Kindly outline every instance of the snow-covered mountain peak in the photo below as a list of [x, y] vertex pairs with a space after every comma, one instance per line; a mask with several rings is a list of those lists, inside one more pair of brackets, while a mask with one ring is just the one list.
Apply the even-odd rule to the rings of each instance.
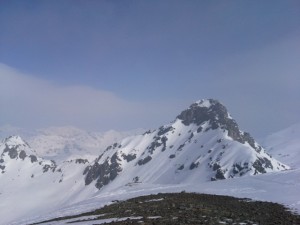
[[187, 109], [181, 112], [181, 114], [177, 116], [177, 119], [181, 120], [182, 123], [187, 126], [194, 124], [198, 126], [198, 133], [204, 129], [204, 131], [213, 130], [220, 128], [224, 132], [226, 131], [228, 136], [234, 140], [239, 142], [243, 144], [247, 142], [249, 145], [257, 151], [261, 151], [261, 147], [258, 146], [250, 135], [250, 134], [245, 132], [241, 132], [236, 122], [230, 115], [226, 107], [217, 100], [211, 99], [206, 100], [201, 100], [194, 103]]
[[193, 123], [197, 125], [201, 125], [205, 122], [210, 122], [211, 126], [212, 124], [212, 129], [216, 129], [217, 127], [218, 126], [226, 124], [227, 120], [232, 120], [225, 106], [220, 103], [219, 101], [213, 99], [209, 99], [207, 100], [201, 100], [194, 103], [187, 109], [181, 112], [182, 113], [176, 117], [181, 120], [182, 120], [182, 123], [187, 126]]
[[153, 131], [148, 131], [143, 134], [126, 138], [121, 141], [110, 146], [96, 159], [92, 165], [88, 166], [84, 173], [86, 186], [94, 182], [95, 186], [100, 189], [112, 182], [112, 186], [122, 186], [129, 182], [140, 183], [158, 183], [169, 184], [199, 181], [218, 180], [248, 175], [253, 175], [288, 169], [289, 167], [277, 161], [267, 154], [261, 146], [257, 144], [253, 138], [247, 133], [240, 130], [235, 120], [231, 118], [225, 106], [216, 100], [210, 99], [206, 100], [201, 100], [193, 104], [187, 109], [183, 111], [177, 116], [176, 120]]
[[4, 139], [3, 143], [5, 143], [9, 146], [27, 146], [25, 145], [29, 146], [28, 145], [20, 136], [11, 136], [9, 137]]
[[0, 149], [1, 157], [0, 155], [1, 163], [10, 159], [19, 159], [23, 160], [28, 157], [29, 157], [31, 161], [37, 161], [38, 158], [35, 151], [29, 146], [27, 142], [26, 142], [19, 136], [11, 136], [9, 137], [4, 139], [0, 144]]
[[[4, 139], [0, 145], [3, 149], [3, 155], [5, 152], [9, 152], [9, 155], [13, 156], [18, 154], [25, 155], [36, 155], [36, 152], [31, 148], [27, 142], [23, 140], [20, 136], [14, 135], [16, 136], [9, 136], [9, 137]], [[1, 148], [0, 150], [2, 150]]]
[[195, 102], [195, 104], [196, 104], [200, 107], [205, 107], [209, 108], [211, 105], [212, 104], [215, 102], [219, 102], [217, 100], [211, 99], [202, 99]]

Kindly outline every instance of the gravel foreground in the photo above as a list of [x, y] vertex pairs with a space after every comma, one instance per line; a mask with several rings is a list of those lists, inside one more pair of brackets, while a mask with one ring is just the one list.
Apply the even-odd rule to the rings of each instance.
[[264, 225], [275, 225], [279, 224], [294, 225], [300, 225], [300, 216], [290, 211], [282, 205], [275, 203], [256, 201], [225, 196], [212, 195], [180, 192], [182, 193], [160, 193], [156, 195], [141, 196], [124, 201], [115, 201], [111, 204], [91, 212], [85, 213], [78, 215], [58, 218], [35, 224], [54, 224], [57, 222], [68, 224], [109, 224], [113, 225], [126, 224], [163, 225], [174, 224], [213, 224]]

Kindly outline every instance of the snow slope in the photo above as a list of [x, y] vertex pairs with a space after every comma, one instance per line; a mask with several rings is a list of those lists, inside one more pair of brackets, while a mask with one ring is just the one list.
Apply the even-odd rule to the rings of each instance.
[[[130, 186], [125, 186], [113, 191], [108, 190], [100, 192], [98, 195], [67, 207], [62, 207], [46, 214], [30, 218], [25, 218], [9, 223], [12, 225], [20, 225], [37, 222], [68, 215], [75, 215], [83, 212], [87, 212], [104, 206], [111, 203], [116, 200], [124, 200], [143, 195], [174, 192], [180, 192], [184, 190], [188, 192], [192, 192], [223, 195], [228, 195], [243, 198], [250, 198], [256, 200], [275, 202], [283, 204], [294, 211], [300, 213], [300, 197], [299, 193], [300, 185], [300, 169], [290, 170], [277, 173], [270, 173], [253, 176], [242, 177], [234, 179], [229, 179], [212, 182], [201, 182], [190, 184], [164, 185], [144, 184], [138, 184]], [[61, 224], [65, 223], [52, 222], [51, 225]]]
[[200, 100], [178, 115], [175, 121], [156, 130], [147, 132], [142, 135], [134, 136], [126, 138], [120, 142], [108, 147], [85, 172], [86, 176], [85, 181], [87, 185], [93, 184], [99, 189], [103, 188], [107, 185], [109, 189], [116, 188], [131, 183], [177, 184], [181, 183], [200, 182], [252, 175], [283, 170], [290, 168], [276, 160], [266, 153], [262, 147], [257, 144], [251, 136], [247, 133], [240, 131], [237, 124], [229, 115], [226, 109], [222, 104], [215, 100]]
[[293, 168], [300, 168], [300, 123], [298, 123], [278, 132], [277, 132], [266, 137], [262, 142], [268, 152], [270, 152], [274, 157], [282, 162], [287, 164], [291, 166]]
[[11, 136], [3, 141], [0, 145], [0, 152], [2, 153], [0, 159], [0, 197], [1, 219], [0, 224], [5, 224], [13, 218], [15, 219], [23, 216], [36, 215], [53, 209], [58, 206], [73, 203], [91, 196], [95, 191], [93, 187], [86, 187], [82, 178], [82, 172], [86, 166], [87, 161], [81, 160], [66, 161], [60, 165], [56, 165], [55, 161], [45, 160], [35, 155], [35, 151], [31, 149], [27, 143], [17, 136]]
[[[128, 137], [103, 149], [98, 150], [101, 154], [90, 163], [83, 158], [64, 161], [59, 163], [41, 158], [20, 137], [13, 136], [4, 140], [0, 145], [0, 209], [0, 224], [8, 224], [14, 220], [18, 224], [28, 217], [38, 217], [51, 211], [55, 212], [56, 216], [62, 213], [73, 213], [99, 206], [112, 200], [118, 198], [122, 199], [151, 192], [166, 191], [197, 190], [201, 192], [207, 192], [216, 187], [215, 193], [219, 193], [228, 185], [228, 195], [235, 190], [235, 194], [242, 193], [257, 193], [257, 189], [266, 187], [263, 192], [273, 188], [278, 172], [289, 168], [266, 153], [262, 147], [258, 145], [248, 133], [240, 131], [236, 123], [229, 114], [224, 106], [216, 100], [209, 99], [196, 102], [178, 115], [174, 121], [155, 130], [146, 132], [142, 135]], [[298, 187], [297, 179], [295, 182], [283, 181], [280, 186], [292, 189]], [[254, 179], [252, 175], [264, 174], [271, 173], [270, 177], [265, 175], [267, 181], [258, 177]], [[289, 171], [282, 174], [299, 175], [299, 171]], [[272, 197], [268, 193], [266, 201]]]

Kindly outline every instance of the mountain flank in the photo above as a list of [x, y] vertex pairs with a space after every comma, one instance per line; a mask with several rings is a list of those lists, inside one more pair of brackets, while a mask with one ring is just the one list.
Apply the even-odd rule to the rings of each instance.
[[173, 183], [210, 181], [219, 180], [243, 176], [260, 174], [288, 169], [289, 167], [279, 162], [273, 158], [252, 138], [250, 134], [240, 130], [236, 122], [229, 114], [225, 106], [216, 100], [210, 99], [195, 102], [190, 107], [179, 114], [174, 121], [153, 131], [149, 131], [141, 135], [131, 137], [123, 140], [108, 147], [84, 172], [86, 185], [93, 183], [99, 189], [108, 184], [114, 181], [115, 185], [126, 185], [126, 183], [136, 183], [140, 182], [155, 183]]
[[[190, 185], [194, 186], [223, 180], [288, 170], [289, 167], [270, 156], [249, 134], [240, 130], [236, 121], [232, 118], [223, 104], [215, 99], [199, 100], [180, 113], [173, 121], [154, 130], [150, 130], [140, 135], [135, 135], [127, 137], [108, 146], [97, 150], [98, 154], [91, 159], [80, 157], [57, 161], [46, 159], [38, 155], [36, 150], [30, 147], [27, 142], [18, 136], [12, 136], [5, 139], [0, 143], [0, 201], [2, 220], [0, 224], [7, 224], [13, 219], [17, 220], [25, 216], [36, 216], [54, 209], [67, 206], [91, 199], [102, 194], [109, 196], [119, 191], [137, 189], [145, 187], [172, 187], [184, 185]], [[87, 143], [81, 146], [88, 146]]]

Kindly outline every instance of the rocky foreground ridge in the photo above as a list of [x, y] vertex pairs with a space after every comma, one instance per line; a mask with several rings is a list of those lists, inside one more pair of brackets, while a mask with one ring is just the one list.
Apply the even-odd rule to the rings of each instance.
[[85, 223], [118, 225], [125, 224], [161, 225], [184, 224], [245, 224], [249, 225], [262, 224], [266, 225], [283, 224], [295, 225], [300, 223], [300, 216], [292, 213], [283, 206], [275, 203], [256, 201], [252, 201], [249, 199], [241, 199], [225, 196], [220, 196], [181, 192], [172, 194], [162, 193], [155, 195], [151, 195], [138, 197], [124, 201], [116, 201], [112, 204], [93, 211], [77, 215], [57, 218], [35, 224], [47, 224], [50, 222], [60, 224], [66, 223], [81, 224]]

